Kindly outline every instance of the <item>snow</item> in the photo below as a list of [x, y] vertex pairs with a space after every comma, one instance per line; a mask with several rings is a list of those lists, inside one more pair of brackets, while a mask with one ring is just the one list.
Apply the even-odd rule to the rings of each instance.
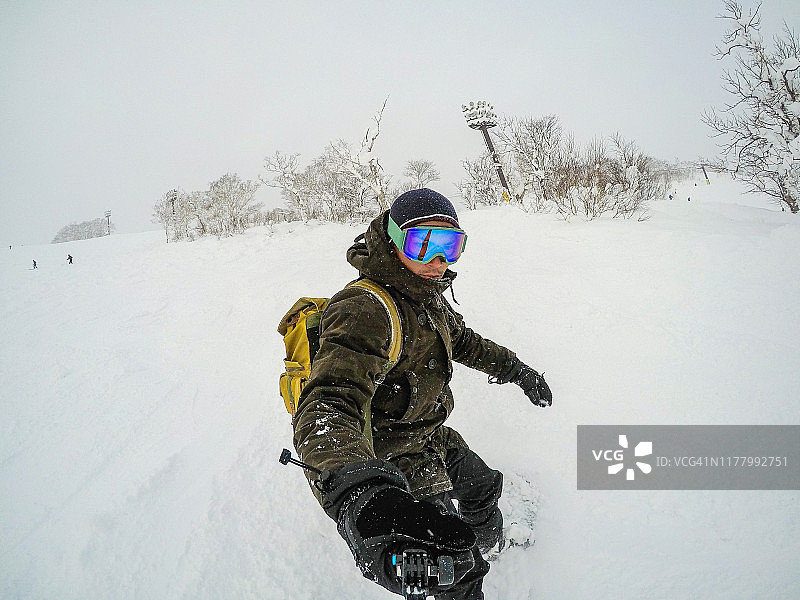
[[[248, 230], [243, 236], [166, 245], [161, 232], [115, 236], [57, 245], [17, 247], [0, 253], [0, 404], [0, 598], [19, 599], [241, 599], [388, 598], [392, 596], [360, 576], [343, 541], [313, 498], [299, 469], [278, 464], [280, 449], [292, 446], [289, 419], [276, 389], [284, 352], [276, 323], [298, 296], [330, 296], [354, 276], [343, 253], [363, 227], [296, 223]], [[457, 403], [451, 422], [489, 464], [504, 471], [509, 481], [528, 480], [537, 487], [536, 543], [527, 549], [513, 548], [494, 562], [484, 588], [489, 599], [664, 598], [800, 598], [798, 491], [576, 491], [576, 426], [580, 424], [798, 424], [800, 316], [798, 310], [800, 220], [743, 190], [726, 175], [676, 185], [674, 200], [653, 204], [649, 220], [564, 221], [553, 215], [527, 214], [509, 206], [460, 213], [471, 243], [456, 269], [455, 295], [469, 326], [516, 351], [527, 362], [546, 373], [556, 401], [550, 410], [534, 408], [516, 386], [488, 386], [484, 375], [458, 366], [452, 383]]]
[[793, 56], [791, 56], [784, 59], [779, 70], [783, 73], [800, 69], [800, 59]]

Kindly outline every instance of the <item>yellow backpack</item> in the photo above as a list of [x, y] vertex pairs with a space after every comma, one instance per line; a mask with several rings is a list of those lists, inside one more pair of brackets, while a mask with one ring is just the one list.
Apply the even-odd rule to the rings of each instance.
[[[280, 375], [280, 392], [288, 412], [294, 416], [300, 395], [310, 375], [313, 358], [319, 349], [320, 325], [323, 313], [329, 302], [328, 298], [301, 297], [282, 318], [277, 331], [283, 336], [286, 349], [285, 367], [286, 371]], [[402, 340], [401, 323], [397, 306], [393, 298], [383, 287], [368, 279], [361, 279], [350, 283], [347, 287], [358, 287], [373, 295], [386, 309], [391, 326], [389, 358], [377, 380], [382, 381], [385, 376], [397, 363], [401, 352]], [[369, 420], [369, 410], [366, 418]]]

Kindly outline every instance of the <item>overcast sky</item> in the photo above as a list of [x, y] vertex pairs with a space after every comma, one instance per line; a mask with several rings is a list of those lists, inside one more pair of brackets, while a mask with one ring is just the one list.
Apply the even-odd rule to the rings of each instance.
[[[726, 98], [719, 86], [723, 66], [713, 55], [726, 26], [719, 18], [724, 2], [690, 0], [650, 1], [471, 1], [381, 2], [377, 1], [129, 2], [46, 2], [6, 0], [0, 8], [0, 244], [46, 243], [66, 224], [102, 217], [108, 209], [120, 233], [152, 229], [152, 206], [169, 189], [201, 190], [228, 171], [253, 180], [263, 173], [263, 158], [278, 149], [310, 161], [332, 140], [343, 138], [357, 143], [387, 95], [388, 99], [377, 149], [386, 171], [399, 176], [407, 159], [434, 160], [444, 178], [434, 187], [453, 195], [453, 183], [463, 177], [460, 161], [483, 151], [482, 136], [466, 127], [460, 106], [469, 100], [488, 99], [501, 116], [556, 116], [581, 141], [618, 132], [652, 156], [668, 159], [716, 155], [716, 147], [700, 117], [704, 109], [722, 104]], [[779, 32], [784, 21], [800, 29], [800, 1], [764, 0], [761, 31], [769, 35]], [[275, 190], [262, 191], [262, 199], [277, 204]]]

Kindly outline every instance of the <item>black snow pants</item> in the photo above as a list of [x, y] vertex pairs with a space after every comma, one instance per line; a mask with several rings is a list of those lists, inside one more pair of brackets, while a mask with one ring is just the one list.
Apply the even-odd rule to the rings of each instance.
[[452, 490], [426, 498], [427, 501], [443, 506], [458, 515], [472, 527], [477, 539], [477, 544], [473, 551], [475, 566], [462, 580], [445, 593], [435, 595], [435, 600], [483, 600], [482, 587], [483, 577], [489, 572], [489, 565], [480, 555], [494, 546], [502, 537], [503, 519], [497, 504], [502, 492], [503, 477], [502, 473], [492, 469], [474, 452], [465, 448], [454, 448], [448, 450], [446, 457], [447, 470], [453, 485]]

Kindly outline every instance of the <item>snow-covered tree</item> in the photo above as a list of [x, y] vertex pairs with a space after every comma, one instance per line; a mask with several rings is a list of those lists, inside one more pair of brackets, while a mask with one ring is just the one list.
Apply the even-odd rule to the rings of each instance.
[[171, 216], [170, 199], [175, 191], [164, 193], [164, 195], [153, 205], [153, 215], [152, 222], [160, 224], [164, 229], [167, 243], [170, 239], [170, 222]]
[[211, 233], [211, 225], [210, 220], [212, 215], [211, 198], [208, 191], [193, 191], [189, 193], [180, 192], [179, 203], [183, 215], [185, 220], [184, 226], [187, 238], [192, 239], [196, 236], [203, 236]]
[[729, 0], [725, 2], [726, 12], [722, 17], [731, 25], [717, 51], [720, 59], [734, 59], [734, 68], [726, 71], [723, 77], [724, 89], [734, 96], [734, 100], [723, 108], [721, 114], [713, 109], [705, 113], [704, 120], [723, 141], [723, 153], [730, 162], [735, 176], [747, 184], [750, 190], [765, 193], [794, 213], [800, 212], [800, 45], [796, 33], [785, 24], [783, 36], [774, 37], [773, 49], [768, 49], [760, 33], [759, 5], [746, 16], [739, 2]]
[[256, 181], [244, 181], [236, 174], [228, 173], [210, 184], [209, 190], [188, 192], [176, 188], [164, 194], [154, 206], [153, 221], [164, 226], [167, 241], [191, 240], [204, 235], [229, 235], [242, 231], [253, 223], [262, 221], [260, 213], [261, 205], [253, 200], [259, 185]]
[[108, 235], [109, 231], [114, 231], [115, 227], [113, 223], [109, 223], [106, 218], [101, 217], [96, 219], [79, 223], [72, 223], [61, 228], [54, 237], [51, 243], [59, 243], [71, 241], [89, 239]]
[[375, 143], [380, 133], [380, 126], [386, 102], [373, 118], [374, 124], [367, 128], [365, 135], [358, 148], [342, 139], [329, 143], [320, 155], [304, 168], [299, 166], [299, 154], [288, 155], [278, 152], [266, 158], [264, 164], [267, 175], [260, 178], [264, 184], [280, 189], [283, 197], [298, 213], [303, 220], [317, 218], [341, 222], [360, 221], [372, 216], [379, 210], [388, 208], [389, 204], [391, 177], [384, 172], [375, 150]]
[[547, 115], [539, 118], [514, 118], [504, 119], [498, 128], [497, 135], [502, 153], [511, 157], [512, 167], [509, 171], [511, 177], [520, 179], [514, 193], [515, 198], [533, 210], [543, 210], [546, 203], [552, 202], [553, 182], [559, 166], [560, 149], [562, 142], [562, 127], [556, 115]]
[[237, 174], [228, 173], [211, 183], [208, 194], [213, 213], [212, 219], [216, 221], [218, 228], [216, 233], [228, 235], [242, 231], [246, 229], [253, 215], [262, 207], [254, 201], [255, 194], [259, 186], [258, 182], [242, 180]]
[[374, 207], [374, 202], [370, 203], [368, 199], [373, 198], [369, 186], [365, 185], [362, 178], [353, 174], [350, 164], [343, 164], [342, 156], [351, 152], [348, 145], [343, 139], [337, 142], [329, 144], [321, 155], [315, 159], [304, 172], [303, 181], [310, 197], [315, 199], [315, 209], [317, 217], [338, 222], [345, 222], [362, 219], [364, 212], [375, 212], [365, 208], [369, 204]]
[[432, 182], [440, 180], [441, 175], [433, 162], [429, 160], [420, 159], [418, 160], [412, 160], [408, 161], [402, 175], [408, 179], [407, 190], [425, 188]]
[[[504, 118], [494, 130], [504, 171], [512, 189], [513, 201], [525, 210], [537, 212], [553, 210], [567, 217], [580, 215], [590, 220], [608, 212], [615, 216], [629, 217], [644, 210], [646, 202], [663, 197], [666, 190], [665, 175], [652, 159], [640, 152], [634, 143], [625, 141], [618, 135], [612, 138], [614, 153], [609, 152], [604, 140], [596, 139], [583, 148], [578, 147], [572, 135], [564, 133], [558, 118], [552, 114], [538, 118]], [[493, 162], [486, 153], [477, 159], [462, 161], [468, 177], [456, 186], [470, 209], [479, 204], [495, 204], [501, 201], [502, 193]]]
[[275, 154], [265, 158], [264, 165], [267, 176], [259, 176], [260, 181], [265, 185], [280, 189], [282, 197], [287, 204], [295, 209], [302, 220], [306, 221], [310, 216], [311, 209], [309, 205], [310, 197], [303, 184], [303, 179], [299, 164], [299, 154], [286, 154], [276, 150]]
[[387, 98], [378, 112], [373, 116], [374, 126], [368, 127], [362, 140], [358, 151], [354, 151], [351, 145], [341, 140], [328, 146], [337, 155], [339, 162], [338, 169], [340, 173], [347, 173], [362, 184], [376, 200], [381, 210], [389, 209], [390, 202], [388, 196], [388, 191], [391, 178], [385, 173], [375, 150], [375, 143], [380, 134], [380, 125], [387, 102]]
[[207, 192], [195, 192], [189, 193], [177, 188], [164, 193], [154, 207], [154, 216], [153, 221], [161, 224], [165, 231], [167, 241], [193, 240], [198, 236], [207, 233], [206, 224], [210, 218]]
[[614, 200], [613, 208], [616, 216], [630, 216], [642, 210], [646, 202], [652, 199], [664, 197], [667, 192], [671, 179], [668, 172], [657, 161], [641, 152], [634, 142], [624, 139], [617, 133], [612, 139], [614, 155], [609, 161], [609, 179], [607, 192]]
[[477, 208], [477, 206], [499, 204], [503, 189], [496, 175], [496, 167], [489, 153], [484, 153], [476, 159], [464, 159], [461, 164], [467, 173], [467, 178], [456, 184], [457, 190], [470, 210]]

